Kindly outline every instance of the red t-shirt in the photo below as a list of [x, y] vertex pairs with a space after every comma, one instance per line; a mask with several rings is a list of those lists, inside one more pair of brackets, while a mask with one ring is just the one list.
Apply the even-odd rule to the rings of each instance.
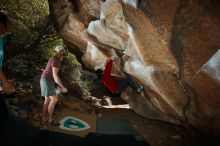
[[59, 57], [58, 56], [54, 56], [50, 58], [45, 69], [42, 74], [42, 77], [46, 77], [52, 79], [53, 79], [53, 75], [52, 70], [53, 67], [60, 68], [60, 65], [61, 61]]
[[112, 78], [111, 74], [112, 64], [112, 59], [110, 59], [107, 63], [105, 67], [104, 73], [102, 78], [101, 81], [110, 91], [112, 93], [116, 93], [118, 88], [118, 85], [119, 81]]

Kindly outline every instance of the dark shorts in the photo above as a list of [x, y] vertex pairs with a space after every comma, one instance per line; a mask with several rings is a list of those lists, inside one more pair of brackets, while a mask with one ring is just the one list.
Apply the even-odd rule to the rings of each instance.
[[56, 91], [56, 87], [55, 82], [53, 79], [49, 79], [45, 77], [41, 77], [40, 82], [41, 92], [41, 96], [52, 96], [57, 95]]

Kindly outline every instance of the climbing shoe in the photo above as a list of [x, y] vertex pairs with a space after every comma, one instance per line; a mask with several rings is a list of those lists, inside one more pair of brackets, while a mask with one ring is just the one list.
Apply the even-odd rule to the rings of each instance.
[[144, 87], [142, 84], [139, 88], [138, 86], [137, 93], [140, 94], [141, 93]]

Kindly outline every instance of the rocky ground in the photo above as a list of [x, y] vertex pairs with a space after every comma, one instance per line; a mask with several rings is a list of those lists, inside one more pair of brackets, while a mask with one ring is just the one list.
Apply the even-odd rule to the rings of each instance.
[[[130, 109], [128, 105], [118, 96], [113, 96], [109, 95], [103, 96], [104, 94], [103, 90], [95, 90], [96, 96], [100, 93], [101, 96], [98, 97], [91, 96], [91, 98], [86, 99], [82, 99], [72, 94], [63, 95], [60, 99], [55, 111], [54, 118], [58, 116], [61, 110], [65, 109], [78, 112], [90, 114], [95, 114], [98, 116], [118, 116], [127, 118], [132, 125], [134, 129], [144, 136], [147, 142], [148, 142], [153, 146], [185, 146], [218, 145], [213, 137], [208, 136], [194, 131], [194, 130], [163, 122], [147, 119], [142, 117], [138, 115]], [[16, 82], [16, 92], [11, 95], [6, 96], [6, 100], [11, 113], [12, 114], [18, 116], [26, 121], [35, 127], [43, 129], [49, 129], [51, 128], [40, 124], [40, 115], [43, 101], [43, 97], [32, 95], [32, 86], [31, 82]]]

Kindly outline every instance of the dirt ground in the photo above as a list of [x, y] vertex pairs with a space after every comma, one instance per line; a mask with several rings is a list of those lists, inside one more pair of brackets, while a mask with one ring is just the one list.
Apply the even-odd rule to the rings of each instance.
[[[219, 145], [218, 141], [214, 137], [206, 135], [199, 133], [194, 130], [187, 128], [163, 122], [148, 119], [144, 118], [136, 114], [119, 96], [115, 96], [111, 97], [108, 93], [108, 96], [105, 96], [105, 102], [99, 97], [96, 99], [85, 100], [75, 96], [71, 95], [63, 95], [60, 99], [57, 105], [54, 114], [55, 119], [63, 109], [84, 113], [89, 114], [94, 114], [97, 116], [104, 116], [111, 117], [109, 116], [119, 117], [123, 117], [129, 120], [134, 129], [139, 133], [144, 136], [146, 141], [152, 146], [194, 146]], [[18, 83], [17, 92], [12, 95], [7, 96], [6, 100], [10, 110], [11, 114], [18, 116], [26, 121], [35, 127], [43, 129], [48, 129], [52, 128], [40, 124], [40, 115], [43, 101], [43, 97], [37, 97], [32, 94], [31, 84], [28, 82], [24, 83]], [[99, 90], [103, 96], [106, 92]], [[99, 93], [96, 89], [95, 93], [98, 94]]]

